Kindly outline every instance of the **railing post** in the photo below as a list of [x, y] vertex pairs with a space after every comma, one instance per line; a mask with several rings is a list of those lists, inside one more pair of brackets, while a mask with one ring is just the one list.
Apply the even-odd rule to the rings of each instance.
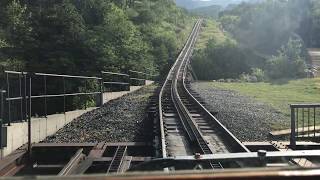
[[44, 100], [44, 104], [45, 118], [47, 118], [48, 111], [47, 110], [47, 76], [44, 76], [44, 96], [45, 94]]
[[293, 149], [295, 149], [296, 145], [296, 133], [295, 118], [296, 120], [295, 115], [295, 108], [292, 106], [290, 106], [291, 110], [291, 130], [290, 143], [290, 147]]
[[23, 75], [19, 74], [19, 96], [21, 97], [20, 102], [20, 117], [21, 119], [19, 120], [23, 121], [24, 117], [23, 116], [23, 105], [22, 90], [22, 76]]
[[[0, 125], [0, 149], [4, 148], [3, 147], [2, 137], [3, 139], [2, 135], [3, 135], [2, 129], [4, 117], [4, 103], [5, 105], [4, 101], [4, 97], [5, 99], [4, 93], [7, 91], [1, 90], [0, 89], [1, 97], [1, 110]], [[1, 155], [0, 155], [1, 158], [3, 156]]]
[[[8, 110], [7, 108], [8, 114], [8, 120], [7, 118], [8, 122], [8, 126], [12, 125], [11, 124], [11, 102], [12, 101], [8, 100]], [[10, 98], [10, 84], [9, 77], [9, 73], [6, 73], [7, 88], [7, 98]]]
[[131, 74], [129, 72], [131, 71], [126, 71], [128, 72], [124, 72], [129, 76], [126, 76], [126, 82], [128, 83], [125, 90], [130, 91], [131, 82], [132, 84], [130, 77], [131, 79]]
[[28, 101], [29, 99], [28, 104], [28, 153], [30, 158], [31, 158], [32, 152], [32, 137], [31, 130], [32, 132], [31, 125], [32, 108], [32, 75], [33, 74], [29, 73], [28, 72], [27, 77], [29, 85], [28, 90]]
[[26, 123], [28, 120], [28, 108], [27, 93], [27, 74], [25, 73], [23, 74], [24, 78], [24, 93], [23, 97], [24, 107], [24, 119]]
[[100, 107], [102, 107], [104, 103], [103, 94], [104, 96], [104, 81], [102, 77], [99, 81], [100, 85], [100, 104], [99, 102]]
[[66, 90], [65, 81], [65, 77], [62, 77], [63, 85], [63, 102], [64, 116], [66, 113]]

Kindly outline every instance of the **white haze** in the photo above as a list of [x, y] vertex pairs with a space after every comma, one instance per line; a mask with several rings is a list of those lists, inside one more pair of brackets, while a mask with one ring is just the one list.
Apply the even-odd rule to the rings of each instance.
[[260, 0], [175, 0], [178, 6], [185, 7], [183, 8], [189, 9], [193, 9], [195, 8], [209, 6], [214, 5], [218, 5], [222, 7], [225, 7], [231, 4], [238, 4], [244, 1], [249, 2], [253, 2], [262, 1]]

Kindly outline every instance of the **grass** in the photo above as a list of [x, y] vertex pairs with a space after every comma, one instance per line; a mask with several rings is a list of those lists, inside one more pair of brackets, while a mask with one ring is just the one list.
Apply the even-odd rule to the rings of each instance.
[[[175, 28], [176, 34], [178, 31], [177, 37], [177, 41], [178, 47], [182, 48], [184, 45], [188, 37], [191, 32], [194, 25], [196, 21], [196, 19], [194, 18], [189, 18], [185, 24], [183, 25], [181, 24], [176, 26]], [[166, 31], [164, 30], [163, 30], [164, 32]]]
[[219, 42], [223, 42], [226, 38], [225, 34], [220, 30], [219, 25], [216, 21], [208, 19], [206, 19], [202, 28], [202, 33], [201, 31], [200, 36], [198, 40], [197, 41], [196, 45], [196, 49], [203, 49], [205, 48], [208, 41], [213, 38]]
[[[290, 111], [289, 104], [300, 103], [320, 103], [320, 78], [316, 78], [314, 79], [307, 79], [291, 80], [287, 82], [283, 83], [279, 82], [267, 83], [262, 82], [260, 83], [224, 83], [212, 82], [212, 86], [224, 89], [228, 89], [238, 91], [240, 94], [252, 97], [258, 101], [265, 103], [270, 105], [278, 111], [285, 115], [289, 119], [290, 115]], [[275, 124], [274, 129], [279, 129]]]

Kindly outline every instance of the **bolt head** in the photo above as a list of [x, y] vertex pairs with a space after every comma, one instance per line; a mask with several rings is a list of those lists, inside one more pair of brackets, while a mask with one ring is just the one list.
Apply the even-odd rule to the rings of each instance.
[[259, 157], [265, 157], [267, 153], [267, 151], [265, 150], [258, 150], [257, 154], [258, 154]]
[[201, 154], [199, 153], [195, 153], [195, 157], [194, 155], [195, 159], [200, 159], [201, 158]]

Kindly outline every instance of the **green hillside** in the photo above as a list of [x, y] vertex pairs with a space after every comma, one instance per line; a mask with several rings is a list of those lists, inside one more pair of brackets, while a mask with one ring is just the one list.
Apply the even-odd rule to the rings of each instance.
[[190, 10], [190, 12], [196, 15], [202, 16], [203, 17], [214, 18], [218, 18], [219, 13], [222, 9], [222, 7], [218, 5], [211, 5], [213, 6], [203, 7], [202, 7]]
[[191, 29], [194, 21], [185, 10], [178, 8], [173, 1], [163, 0], [135, 0], [130, 1], [108, 0], [88, 0], [84, 1], [72, 0], [57, 0], [49, 1], [37, 0], [33, 1], [11, 0], [0, 0], [0, 69], [42, 72], [94, 75], [102, 70], [107, 71], [126, 71], [130, 69], [143, 71], [147, 69], [154, 74], [162, 74], [166, 72], [178, 53]]

